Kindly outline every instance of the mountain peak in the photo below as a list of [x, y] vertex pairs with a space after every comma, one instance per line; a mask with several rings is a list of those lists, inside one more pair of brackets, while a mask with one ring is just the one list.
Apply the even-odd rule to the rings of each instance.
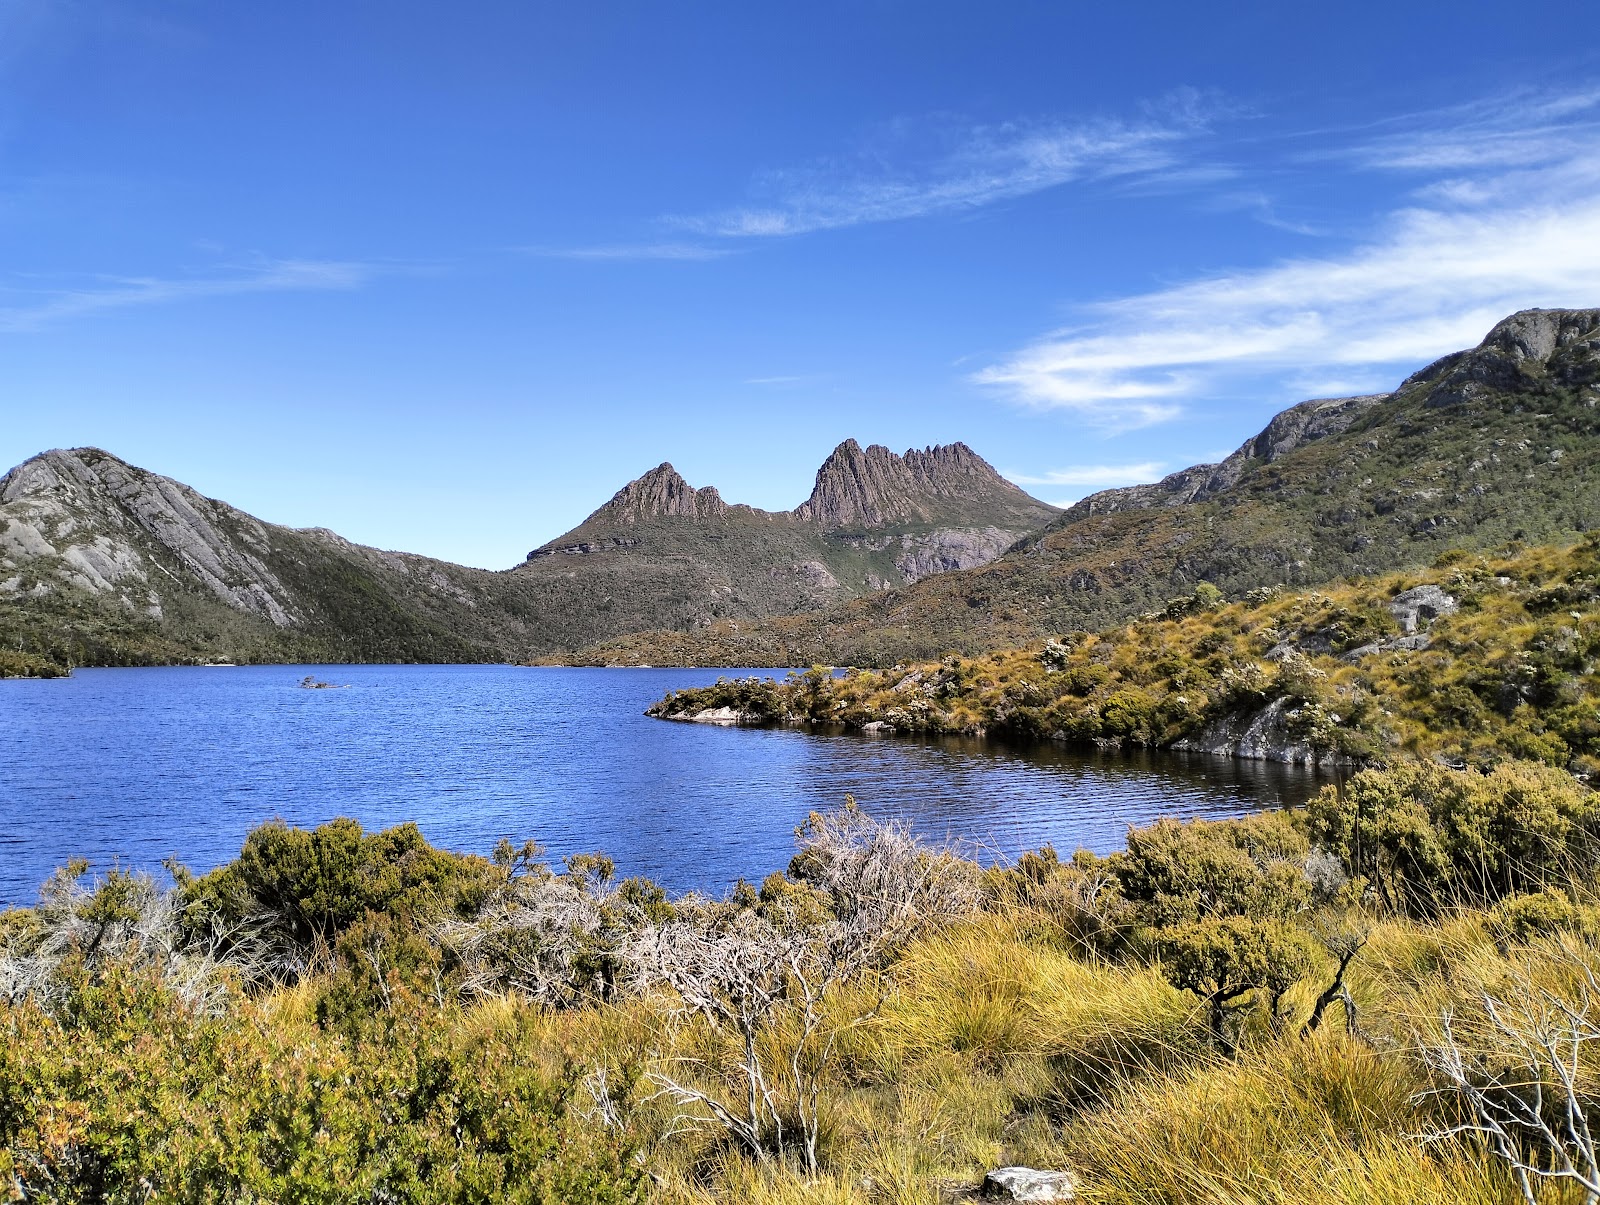
[[1468, 403], [1496, 391], [1522, 389], [1542, 377], [1567, 386], [1592, 383], [1600, 344], [1600, 309], [1531, 309], [1516, 312], [1496, 324], [1477, 347], [1447, 355], [1404, 380], [1397, 393], [1424, 385], [1430, 386], [1422, 403], [1426, 409], [1441, 409]]
[[664, 462], [623, 487], [596, 514], [631, 522], [650, 517], [671, 516], [698, 518], [714, 517], [726, 513], [728, 507], [714, 487], [707, 487], [697, 490], [690, 486], [669, 462]]
[[927, 522], [937, 518], [951, 503], [998, 502], [1008, 508], [1032, 508], [1047, 517], [1049, 510], [1007, 481], [964, 443], [934, 446], [898, 455], [877, 443], [864, 448], [853, 438], [839, 444], [819, 469], [810, 498], [793, 512], [799, 518], [833, 527], [852, 526], [878, 527], [897, 522]]

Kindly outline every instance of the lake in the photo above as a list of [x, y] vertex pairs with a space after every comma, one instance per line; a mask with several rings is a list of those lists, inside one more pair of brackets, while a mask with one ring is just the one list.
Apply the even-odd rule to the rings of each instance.
[[[785, 865], [793, 850], [792, 829], [813, 809], [834, 807], [851, 793], [873, 816], [903, 818], [931, 838], [977, 844], [986, 857], [1009, 857], [1051, 841], [1064, 852], [1083, 846], [1103, 853], [1120, 846], [1126, 827], [1164, 817], [1218, 816], [1302, 801], [1324, 781], [1307, 770], [1194, 755], [1113, 755], [989, 743], [703, 726], [648, 719], [640, 713], [669, 689], [708, 684], [727, 671], [363, 665], [82, 669], [62, 681], [0, 680], [0, 905], [31, 903], [43, 878], [71, 857], [152, 868], [173, 853], [198, 872], [229, 860], [250, 828], [275, 817], [306, 827], [345, 814], [374, 829], [413, 819], [433, 843], [486, 854], [500, 837], [537, 839], [554, 856], [603, 848], [623, 875], [648, 875], [672, 889], [722, 891], [737, 877], [758, 878]], [[307, 690], [297, 685], [308, 672], [347, 689]]]

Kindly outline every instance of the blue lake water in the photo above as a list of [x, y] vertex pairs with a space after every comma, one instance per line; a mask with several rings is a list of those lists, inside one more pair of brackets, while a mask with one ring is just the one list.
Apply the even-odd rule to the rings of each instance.
[[[624, 873], [649, 875], [671, 888], [721, 891], [738, 876], [756, 878], [785, 865], [793, 849], [793, 829], [812, 809], [837, 806], [848, 792], [875, 816], [904, 818], [930, 837], [977, 843], [989, 856], [1008, 857], [1050, 841], [1065, 852], [1082, 845], [1103, 852], [1120, 846], [1126, 827], [1167, 816], [1223, 815], [1303, 800], [1322, 782], [1308, 771], [1201, 756], [1117, 756], [983, 743], [714, 727], [651, 720], [640, 713], [668, 689], [707, 684], [726, 670], [632, 670], [387, 665], [84, 669], [61, 681], [0, 680], [0, 906], [32, 902], [42, 879], [72, 856], [153, 868], [171, 853], [199, 871], [231, 859], [250, 828], [275, 817], [306, 826], [345, 814], [373, 829], [411, 820], [437, 845], [486, 854], [500, 837], [537, 839], [554, 856], [603, 848]], [[301, 690], [307, 672], [349, 689]]]

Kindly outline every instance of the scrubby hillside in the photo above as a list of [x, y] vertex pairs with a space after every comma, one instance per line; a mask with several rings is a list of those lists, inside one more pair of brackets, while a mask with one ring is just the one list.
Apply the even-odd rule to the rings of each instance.
[[1574, 546], [1479, 554], [1452, 551], [1427, 570], [1344, 581], [1311, 592], [1262, 588], [1231, 604], [1208, 584], [1128, 624], [1093, 633], [1071, 632], [1018, 649], [835, 677], [817, 670], [784, 682], [751, 678], [671, 694], [651, 711], [660, 716], [751, 723], [807, 723], [891, 731], [986, 733], [1017, 738], [1183, 748], [1282, 761], [1380, 761], [1411, 754], [1485, 765], [1507, 757], [1533, 759], [1587, 774], [1600, 772], [1600, 538]]
[[322, 529], [293, 529], [273, 525], [95, 448], [42, 453], [0, 478], [0, 632], [5, 646], [58, 666], [203, 661], [469, 661], [503, 659], [506, 649], [527, 647], [531, 626], [502, 588], [500, 576], [422, 557], [362, 547]]
[[1444, 551], [1563, 540], [1600, 526], [1600, 310], [1520, 312], [1497, 325], [1477, 348], [1447, 356], [1409, 378], [1392, 394], [1308, 403], [1289, 409], [1220, 465], [1192, 468], [1153, 485], [1096, 494], [1063, 513], [1048, 530], [989, 565], [920, 582], [815, 613], [756, 625], [723, 623], [697, 633], [645, 633], [584, 650], [584, 663], [740, 665], [876, 665], [1012, 646], [1057, 632], [1116, 623], [1208, 581], [1232, 598], [1265, 585], [1299, 586], [1430, 563]]

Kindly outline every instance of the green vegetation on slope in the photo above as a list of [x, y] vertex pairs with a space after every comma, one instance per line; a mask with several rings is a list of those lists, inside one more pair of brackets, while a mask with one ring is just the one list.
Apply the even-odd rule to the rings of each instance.
[[1566, 548], [1539, 548], [1487, 554], [1448, 552], [1431, 569], [1337, 583], [1312, 591], [1257, 590], [1230, 604], [1209, 583], [1128, 624], [1094, 634], [1075, 632], [1024, 648], [877, 671], [853, 670], [840, 678], [815, 670], [788, 681], [745, 679], [669, 694], [651, 713], [678, 717], [727, 706], [751, 723], [796, 722], [1085, 742], [1228, 748], [1255, 718], [1264, 717], [1268, 735], [1290, 754], [1370, 761], [1407, 753], [1485, 765], [1506, 758], [1532, 759], [1590, 774], [1600, 770], [1600, 537]]
[[[1598, 798], [1563, 772], [1510, 763], [1489, 774], [1419, 764], [1359, 774], [1305, 811], [1136, 829], [1122, 853], [1060, 860], [1050, 848], [988, 870], [847, 809], [808, 821], [790, 869], [717, 900], [667, 897], [591, 854], [550, 869], [532, 847], [501, 846], [492, 861], [430, 849], [410, 826], [370, 835], [344, 820], [308, 833], [275, 826], [252, 834], [237, 862], [168, 889], [123, 870], [93, 881], [75, 864], [47, 883], [36, 908], [0, 915], [0, 1191], [37, 1201], [489, 1201], [935, 1205], [1004, 1163], [1071, 1169], [1084, 1199], [1101, 1202], [1508, 1205], [1519, 1198], [1509, 1154], [1543, 1165], [1584, 1154], [1570, 1134], [1523, 1131], [1503, 1151], [1457, 1126], [1495, 1121], [1538, 1081], [1553, 1104], [1590, 1116], [1600, 1104], [1600, 1061], [1585, 1024], [1600, 953], [1594, 870], [1600, 839]], [[1554, 1066], [1537, 1042], [1573, 1040]]]
[[[650, 632], [596, 644], [576, 658], [583, 664], [786, 665], [818, 663], [872, 667], [1014, 646], [1061, 631], [1098, 628], [1141, 614], [1207, 580], [1231, 597], [1272, 585], [1299, 586], [1429, 564], [1445, 551], [1572, 539], [1600, 523], [1600, 311], [1533, 311], [1505, 320], [1476, 349], [1445, 358], [1409, 379], [1392, 395], [1351, 413], [1349, 425], [1278, 452], [1254, 439], [1232, 461], [1234, 469], [1214, 493], [1189, 494], [1145, 486], [1098, 495], [1071, 507], [1045, 532], [988, 566], [933, 577], [819, 612], [756, 624], [723, 622], [694, 632]], [[1194, 482], [1194, 469], [1172, 480]]]

